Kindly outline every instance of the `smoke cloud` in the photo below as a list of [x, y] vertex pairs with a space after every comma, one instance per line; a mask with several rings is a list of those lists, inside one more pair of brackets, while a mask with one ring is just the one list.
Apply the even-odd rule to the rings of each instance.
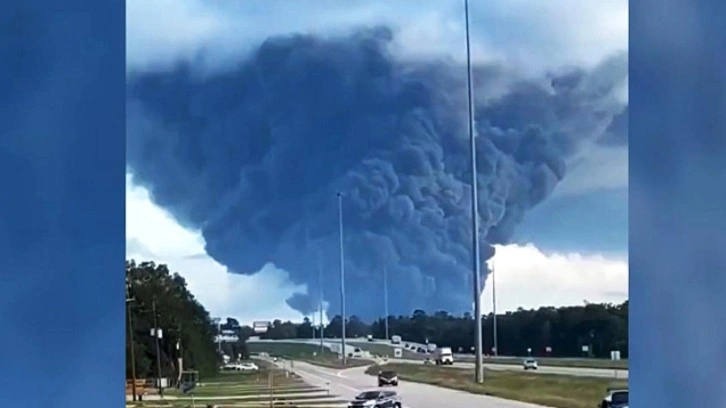
[[[382, 283], [384, 266], [388, 269], [389, 309], [392, 314], [410, 313], [412, 309], [470, 311], [472, 299], [469, 145], [467, 131], [466, 67], [446, 60], [401, 60], [391, 53], [392, 30], [378, 27], [335, 39], [300, 35], [269, 38], [244, 61], [224, 72], [201, 74], [183, 63], [170, 72], [130, 74], [128, 82], [128, 163], [136, 183], [146, 187], [157, 204], [170, 211], [183, 225], [203, 231], [208, 254], [235, 273], [253, 274], [269, 261], [289, 272], [292, 282], [308, 285], [308, 294], [295, 294], [287, 303], [306, 315], [317, 308], [319, 273], [322, 277], [322, 293], [335, 315], [340, 305], [337, 192], [343, 192], [347, 312], [368, 320], [383, 314]], [[527, 211], [545, 199], [565, 175], [565, 162], [585, 145], [596, 142], [624, 107], [615, 94], [627, 77], [627, 55], [616, 55], [591, 71], [574, 71], [522, 82], [508, 76], [506, 66], [479, 66], [475, 70], [478, 163], [482, 249], [483, 260], [494, 255], [493, 244], [507, 244]]]

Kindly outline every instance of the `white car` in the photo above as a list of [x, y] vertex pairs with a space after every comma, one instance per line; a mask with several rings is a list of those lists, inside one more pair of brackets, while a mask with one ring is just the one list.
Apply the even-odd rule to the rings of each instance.
[[247, 362], [245, 363], [239, 364], [240, 370], [241, 371], [258, 371], [259, 369], [259, 367], [255, 364], [251, 362]]
[[538, 364], [536, 360], [534, 359], [525, 359], [523, 363], [523, 366], [524, 370], [530, 370], [528, 369], [537, 370], [538, 368]]
[[249, 362], [245, 363], [240, 363], [226, 364], [223, 368], [223, 370], [228, 371], [245, 371], [249, 372], [253, 371], [257, 371], [260, 369], [259, 368], [256, 364]]

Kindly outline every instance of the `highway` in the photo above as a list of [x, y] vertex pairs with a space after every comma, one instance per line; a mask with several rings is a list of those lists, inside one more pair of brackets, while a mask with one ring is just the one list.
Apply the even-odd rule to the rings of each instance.
[[[398, 387], [391, 388], [397, 390], [402, 398], [403, 408], [439, 408], [447, 406], [454, 407], [510, 408], [542, 408], [543, 406], [481, 395], [474, 394], [423, 384], [401, 381]], [[376, 377], [365, 374], [365, 367], [359, 367], [342, 370], [324, 368], [297, 361], [295, 361], [293, 371], [311, 385], [329, 388], [331, 394], [335, 394], [347, 399], [351, 399], [360, 392], [377, 389]], [[278, 366], [291, 367], [289, 362], [279, 361]]]
[[[566, 375], [584, 377], [590, 377], [620, 379], [629, 379], [629, 370], [617, 369], [588, 368], [578, 367], [552, 366], [540, 365], [537, 371], [528, 371], [532, 373]], [[294, 343], [310, 344], [319, 345], [321, 341], [310, 339], [290, 339], [288, 340], [247, 340], [251, 343], [258, 342], [263, 343], [267, 342]], [[504, 364], [495, 364], [485, 363], [483, 367], [493, 370], [509, 370], [522, 371], [521, 365]], [[324, 346], [336, 352], [340, 352], [340, 344], [339, 340], [324, 339]], [[365, 350], [365, 344], [370, 344], [364, 339], [349, 339], [351, 349], [348, 351], [352, 353], [355, 346]], [[453, 369], [474, 369], [474, 362], [456, 362], [450, 367]], [[422, 364], [422, 360], [393, 358], [389, 362], [412, 364]], [[382, 340], [372, 343], [394, 347], [392, 345]], [[410, 345], [415, 343], [408, 342]]]

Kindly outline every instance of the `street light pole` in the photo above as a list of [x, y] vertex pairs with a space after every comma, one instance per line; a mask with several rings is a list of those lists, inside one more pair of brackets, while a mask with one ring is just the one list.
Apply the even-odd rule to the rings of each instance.
[[320, 351], [322, 356], [324, 349], [324, 334], [323, 311], [323, 295], [322, 272], [322, 261], [319, 250], [318, 252], [318, 274], [319, 296], [319, 313], [320, 335]]
[[384, 264], [383, 269], [383, 280], [384, 302], [384, 309], [385, 317], [384, 315], [385, 338], [388, 342], [389, 338], [389, 317], [388, 298], [388, 294], [387, 271], [387, 266], [388, 265]]
[[483, 382], [482, 332], [481, 293], [480, 257], [478, 201], [477, 162], [476, 145], [474, 123], [474, 103], [472, 81], [472, 74], [470, 40], [469, 23], [469, 9], [468, 0], [465, 0], [466, 40], [467, 78], [468, 104], [468, 128], [470, 147], [471, 175], [471, 200], [473, 247], [472, 250], [474, 275], [473, 279], [474, 285], [475, 340], [474, 344], [476, 358], [475, 361], [475, 380], [478, 384]]
[[343, 195], [339, 191], [338, 195], [339, 223], [340, 256], [340, 280], [341, 302], [341, 327], [342, 363], [344, 367], [347, 364], [346, 345], [346, 322], [345, 299], [345, 282], [344, 249], [343, 212]]
[[493, 265], [492, 266], [491, 274], [492, 278], [492, 290], [493, 312], [493, 336], [494, 356], [498, 355], [498, 343], [497, 320], [496, 297], [495, 269]]

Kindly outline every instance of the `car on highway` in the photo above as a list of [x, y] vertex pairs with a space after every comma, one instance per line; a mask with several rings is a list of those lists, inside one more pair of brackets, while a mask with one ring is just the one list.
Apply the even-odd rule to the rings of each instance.
[[436, 349], [435, 354], [435, 361], [437, 365], [453, 365], [454, 360], [453, 359], [453, 355], [452, 351], [450, 347], [441, 347]]
[[381, 387], [388, 385], [394, 386], [398, 386], [398, 375], [396, 372], [388, 370], [379, 371], [377, 378], [378, 378], [378, 386]]
[[531, 358], [530, 358], [523, 360], [523, 366], [524, 370], [530, 370], [528, 369], [537, 370], [538, 368], [538, 364], [536, 360]]
[[603, 399], [601, 403], [599, 408], [627, 408], [629, 405], [629, 390], [625, 389], [609, 389], [607, 395]]
[[347, 408], [401, 408], [402, 404], [400, 396], [394, 391], [386, 391], [377, 390], [373, 391], [366, 391], [357, 395], [354, 400], [350, 401]]

